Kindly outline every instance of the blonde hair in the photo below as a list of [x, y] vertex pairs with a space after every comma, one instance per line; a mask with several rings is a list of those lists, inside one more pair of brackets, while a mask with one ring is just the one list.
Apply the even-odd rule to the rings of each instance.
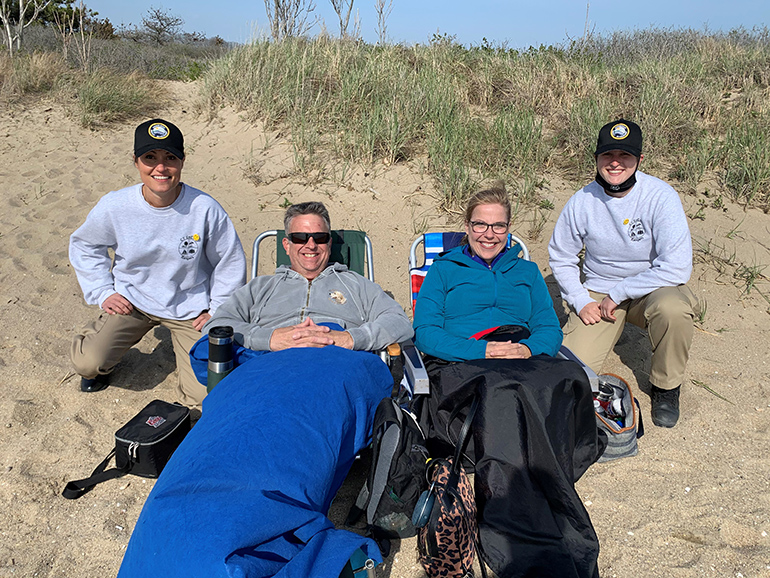
[[492, 204], [496, 204], [500, 205], [505, 209], [506, 215], [506, 222], [510, 222], [511, 216], [511, 203], [503, 181], [496, 181], [490, 188], [478, 191], [470, 197], [466, 206], [464, 217], [466, 223], [470, 222], [473, 212], [478, 206]]

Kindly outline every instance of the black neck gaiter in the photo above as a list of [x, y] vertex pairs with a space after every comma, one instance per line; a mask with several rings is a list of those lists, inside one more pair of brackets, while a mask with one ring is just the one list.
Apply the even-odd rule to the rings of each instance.
[[636, 183], [636, 171], [625, 181], [618, 185], [611, 185], [597, 172], [595, 179], [600, 186], [607, 191], [613, 193], [622, 193], [631, 189]]

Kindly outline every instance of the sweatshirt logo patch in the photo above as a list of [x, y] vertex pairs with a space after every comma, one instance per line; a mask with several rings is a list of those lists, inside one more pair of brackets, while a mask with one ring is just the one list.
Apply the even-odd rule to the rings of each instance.
[[346, 297], [339, 291], [330, 291], [329, 296], [330, 300], [342, 305], [346, 303]]
[[197, 235], [189, 235], [181, 238], [178, 250], [183, 260], [190, 260], [194, 259], [199, 250], [199, 236]]
[[630, 222], [628, 230], [629, 235], [632, 241], [642, 241], [645, 237], [646, 233], [644, 229], [643, 225], [640, 219], [636, 219]]

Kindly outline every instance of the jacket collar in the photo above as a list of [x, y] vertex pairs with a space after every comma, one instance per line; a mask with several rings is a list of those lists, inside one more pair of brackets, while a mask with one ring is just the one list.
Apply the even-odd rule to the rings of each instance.
[[[331, 275], [335, 272], [343, 272], [349, 270], [346, 265], [334, 262], [336, 263], [329, 263], [325, 269], [313, 280], [320, 279]], [[275, 270], [275, 275], [281, 275], [288, 279], [305, 278], [295, 271], [288, 265], [281, 265]]]
[[520, 250], [520, 246], [516, 243], [502, 255], [500, 259], [496, 261], [491, 269], [481, 264], [464, 254], [463, 250], [464, 245], [457, 246], [439, 255], [436, 260], [448, 260], [464, 266], [484, 271], [506, 271], [517, 264], [519, 260], [518, 254]]

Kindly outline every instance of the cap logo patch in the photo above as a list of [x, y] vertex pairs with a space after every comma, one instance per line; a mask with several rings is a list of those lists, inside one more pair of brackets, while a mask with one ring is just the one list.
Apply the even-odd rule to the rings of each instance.
[[154, 123], [149, 126], [148, 131], [149, 134], [152, 138], [160, 140], [167, 138], [169, 136], [170, 132], [169, 128], [165, 124], [161, 123]]
[[627, 125], [622, 123], [620, 123], [615, 125], [611, 128], [610, 133], [611, 137], [616, 140], [623, 140], [629, 135], [630, 131]]

